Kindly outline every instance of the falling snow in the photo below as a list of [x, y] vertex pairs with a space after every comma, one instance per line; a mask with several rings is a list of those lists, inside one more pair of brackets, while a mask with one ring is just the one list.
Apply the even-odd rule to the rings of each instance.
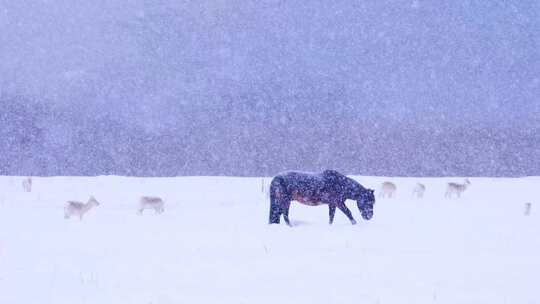
[[84, 175], [109, 174], [164, 176], [189, 175], [268, 175], [288, 169], [319, 170], [332, 167], [350, 174], [436, 176], [447, 175], [506, 176], [533, 175], [539, 172], [540, 89], [538, 85], [540, 28], [539, 8], [535, 1], [513, 1], [502, 3], [487, 3], [461, 0], [443, 4], [425, 1], [332, 2], [311, 4], [280, 1], [177, 2], [173, 1], [95, 1], [62, 3], [4, 0], [0, 4], [0, 120], [2, 124], [0, 150], [0, 174], [37, 175]]

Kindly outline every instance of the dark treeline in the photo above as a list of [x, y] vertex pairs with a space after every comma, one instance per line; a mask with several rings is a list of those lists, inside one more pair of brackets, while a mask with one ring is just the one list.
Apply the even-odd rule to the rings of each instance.
[[[418, 176], [518, 176], [539, 174], [540, 166], [534, 159], [539, 155], [540, 129], [514, 127], [486, 128], [481, 125], [466, 128], [441, 120], [436, 128], [430, 127], [430, 123], [425, 124], [401, 122], [388, 123], [382, 119], [365, 119], [349, 112], [337, 117], [330, 101], [327, 108], [318, 108], [308, 115], [296, 106], [276, 103], [275, 112], [257, 111], [258, 103], [251, 100], [222, 102], [218, 108], [184, 107], [174, 128], [156, 133], [133, 124], [122, 124], [115, 115], [105, 114], [80, 115], [80, 109], [74, 112], [56, 108], [27, 98], [2, 96], [0, 114], [0, 121], [4, 122], [0, 135], [3, 139], [0, 144], [0, 175], [104, 175], [108, 174], [146, 176], [213, 175], [235, 175], [250, 176], [271, 175], [284, 170], [293, 169], [316, 171], [326, 168], [334, 168], [350, 174]], [[260, 113], [260, 116], [244, 116], [238, 107], [251, 107], [250, 112]]]

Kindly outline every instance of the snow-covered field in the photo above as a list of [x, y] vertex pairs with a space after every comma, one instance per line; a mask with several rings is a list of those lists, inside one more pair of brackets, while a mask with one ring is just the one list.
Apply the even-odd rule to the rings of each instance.
[[[362, 220], [353, 201], [348, 204], [359, 224], [353, 227], [342, 213], [337, 211], [334, 226], [328, 226], [328, 207], [310, 207], [293, 203], [290, 214], [295, 226], [267, 225], [269, 202], [262, 190], [262, 178], [203, 177], [157, 178], [96, 177], [88, 178], [66, 177], [34, 178], [32, 193], [22, 192], [21, 177], [0, 177], [0, 304], [60, 303], [147, 304], [200, 303], [540, 303], [540, 177], [513, 179], [471, 178], [472, 185], [460, 199], [444, 200], [445, 182], [464, 180], [459, 178], [400, 178], [356, 177], [363, 185], [377, 189], [383, 180], [392, 180], [398, 185], [396, 199], [377, 199], [374, 219], [368, 222]], [[65, 200], [86, 200], [93, 194], [101, 205], [87, 213], [83, 221], [62, 218]], [[136, 213], [139, 195], [157, 195], [166, 199], [165, 212], [158, 216], [148, 209], [141, 217]], [[424, 199], [411, 198], [412, 187], [419, 180], [428, 187]], [[526, 202], [532, 203], [531, 215], [524, 216]]]

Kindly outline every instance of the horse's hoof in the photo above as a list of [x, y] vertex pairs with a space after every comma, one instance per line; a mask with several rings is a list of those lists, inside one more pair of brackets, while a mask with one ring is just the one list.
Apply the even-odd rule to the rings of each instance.
[[358, 223], [354, 220], [352, 220], [351, 223], [352, 225], [356, 225]]

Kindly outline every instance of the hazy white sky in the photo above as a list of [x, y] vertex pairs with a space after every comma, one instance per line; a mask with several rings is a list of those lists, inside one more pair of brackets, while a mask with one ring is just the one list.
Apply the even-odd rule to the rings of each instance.
[[419, 113], [469, 116], [473, 120], [484, 117], [500, 120], [507, 117], [530, 118], [539, 113], [540, 71], [540, 10], [537, 1], [507, 1], [503, 3], [482, 3], [461, 0], [444, 3], [428, 1], [346, 1], [305, 3], [280, 1], [200, 1], [178, 3], [173, 1], [37, 1], [1, 0], [0, 5], [0, 83], [3, 89], [38, 97], [48, 102], [108, 104], [108, 108], [138, 112], [156, 111], [158, 118], [168, 114], [171, 107], [183, 104], [221, 103], [223, 96], [287, 99], [287, 103], [311, 103], [316, 107], [318, 94], [333, 94], [350, 104], [353, 111], [385, 112], [389, 119], [407, 117]]

